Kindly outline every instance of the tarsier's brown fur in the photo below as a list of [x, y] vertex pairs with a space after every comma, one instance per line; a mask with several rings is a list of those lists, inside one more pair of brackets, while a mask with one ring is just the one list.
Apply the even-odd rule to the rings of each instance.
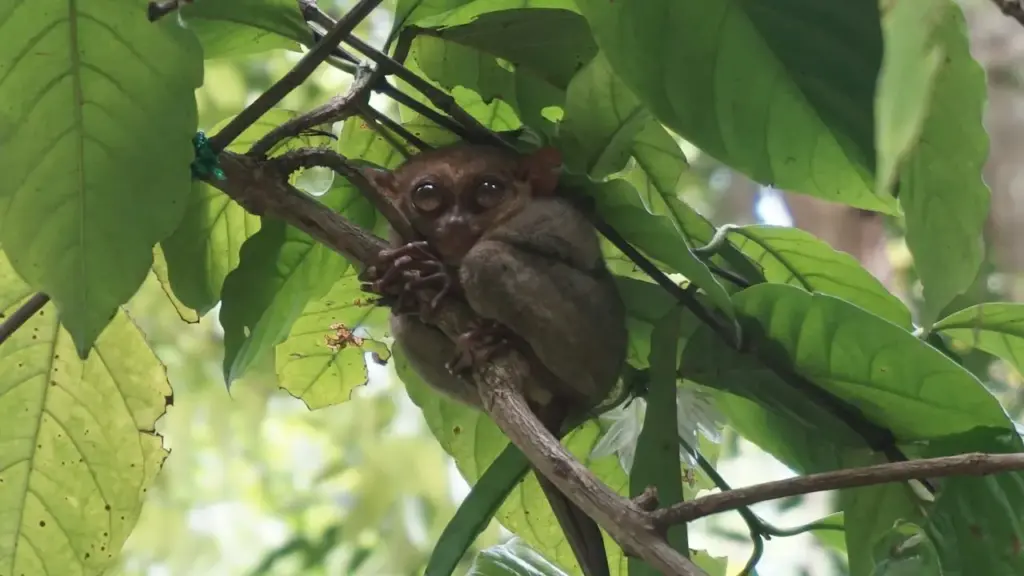
[[[538, 369], [524, 393], [550, 429], [557, 434], [566, 418], [586, 412], [605, 399], [617, 381], [625, 359], [627, 340], [624, 306], [601, 255], [597, 233], [586, 217], [556, 193], [560, 156], [550, 148], [525, 156], [486, 146], [460, 144], [417, 155], [392, 172], [377, 172], [370, 175], [376, 186], [387, 193], [436, 257], [436, 276], [462, 296], [478, 315], [492, 323], [462, 337], [458, 346], [414, 313], [393, 312], [391, 323], [395, 338], [414, 370], [433, 388], [480, 409], [480, 397], [471, 381], [453, 374], [448, 363], [454, 356], [458, 368], [488, 356], [475, 354], [473, 348], [493, 348], [497, 342], [518, 347]], [[603, 543], [595, 523], [538, 474], [547, 495], [587, 576], [602, 576], [609, 573]], [[400, 282], [419, 277], [422, 270], [409, 262], [431, 258], [426, 251], [411, 250], [403, 260], [392, 257], [380, 267], [410, 266]], [[406, 292], [417, 283], [404, 284]]]

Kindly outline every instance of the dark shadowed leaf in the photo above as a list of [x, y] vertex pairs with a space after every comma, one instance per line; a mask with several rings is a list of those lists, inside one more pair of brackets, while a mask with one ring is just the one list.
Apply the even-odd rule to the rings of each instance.
[[298, 50], [300, 45], [312, 42], [312, 36], [303, 19], [297, 2], [293, 0], [218, 0], [192, 2], [181, 9], [182, 17], [186, 23], [199, 37], [206, 58], [212, 58], [243, 55], [279, 48]]
[[617, 74], [663, 123], [712, 155], [761, 182], [866, 209], [895, 213], [893, 198], [874, 195], [874, 101], [876, 77], [881, 64], [882, 40], [877, 1], [871, 0], [838, 1], [788, 0], [767, 3], [732, 0], [717, 2], [679, 2], [675, 0], [649, 0], [642, 2], [609, 2], [605, 0], [579, 0], [577, 4]]
[[196, 128], [195, 89], [202, 83], [202, 55], [195, 38], [172, 19], [156, 23], [146, 22], [142, 5], [50, 2], [5, 2], [0, 5], [0, 83], [3, 96], [0, 115], [0, 240], [14, 269], [35, 289], [49, 294], [60, 311], [62, 321], [73, 337], [79, 354], [85, 354], [118, 309], [136, 292], [152, 265], [153, 246], [173, 231], [184, 213], [190, 186], [189, 164], [194, 156], [191, 140]]

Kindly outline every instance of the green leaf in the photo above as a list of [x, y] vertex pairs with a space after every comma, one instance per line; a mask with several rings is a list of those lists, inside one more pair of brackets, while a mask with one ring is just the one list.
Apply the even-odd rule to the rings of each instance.
[[703, 262], [692, 253], [684, 237], [668, 218], [650, 214], [640, 204], [639, 196], [627, 181], [618, 179], [589, 187], [589, 191], [597, 201], [599, 212], [606, 222], [610, 225], [629, 242], [652, 258], [659, 261], [706, 291], [716, 306], [729, 315], [733, 314], [733, 305], [729, 295]]
[[648, 111], [613, 72], [606, 58], [600, 52], [574, 76], [568, 86], [565, 104], [565, 116], [560, 125], [558, 147], [563, 153], [566, 166], [577, 173], [587, 173], [592, 179], [600, 180], [623, 169], [633, 151], [634, 139], [647, 124], [653, 120]]
[[755, 324], [744, 324], [745, 333], [756, 339], [756, 346], [779, 361], [791, 364], [796, 371], [835, 395], [858, 407], [869, 420], [891, 429], [899, 440], [909, 441], [962, 432], [978, 426], [1010, 427], [1009, 422], [998, 402], [974, 376], [938, 351], [896, 326], [840, 299], [822, 294], [809, 294], [795, 287], [777, 284], [760, 284], [733, 295], [739, 314]]
[[[679, 463], [679, 440], [676, 403], [676, 372], [679, 355], [678, 350], [680, 336], [681, 310], [675, 307], [657, 323], [651, 336], [650, 371], [650, 388], [648, 393], [643, 427], [638, 438], [634, 462], [630, 475], [630, 498], [636, 498], [651, 486], [657, 489], [659, 507], [668, 507], [683, 500], [682, 475]], [[669, 529], [666, 538], [674, 549], [685, 556], [689, 555], [687, 528], [685, 524], [677, 524]], [[629, 563], [629, 576], [657, 575], [657, 571], [638, 558], [630, 558]]]
[[[61, 316], [51, 302], [34, 315], [0, 347], [0, 443], [3, 447], [0, 469], [0, 574], [102, 574], [112, 563], [134, 527], [146, 494], [168, 453], [153, 427], [173, 399], [165, 370], [145, 341], [141, 332], [124, 312], [118, 309], [83, 361], [78, 358], [72, 338], [60, 325]], [[12, 314], [34, 291], [15, 274], [5, 257], [0, 253], [0, 318]]]
[[244, 55], [274, 49], [299, 50], [299, 45], [311, 43], [313, 37], [302, 17], [297, 3], [293, 0], [225, 0], [207, 1], [203, 0], [183, 6], [180, 11], [189, 28], [195, 32], [203, 47], [205, 58], [213, 58]]
[[[446, 576], [453, 573], [461, 559], [477, 537], [486, 527], [509, 494], [530, 469], [529, 462], [520, 450], [509, 443], [479, 479], [459, 507], [456, 513], [446, 526], [433, 550], [425, 572], [425, 576]], [[495, 548], [482, 552], [485, 556]], [[478, 557], [474, 564], [478, 565], [482, 559]], [[396, 350], [396, 356], [402, 354]]]
[[[438, 15], [419, 24], [426, 28], [435, 28], [431, 33], [445, 40], [471, 47], [507, 61], [517, 68], [527, 70], [558, 88], [565, 89], [577, 71], [597, 54], [598, 50], [586, 21], [577, 12], [556, 8], [514, 9], [483, 13], [472, 19], [470, 4], [463, 13]], [[515, 0], [515, 4], [521, 4], [521, 0]], [[564, 1], [553, 4], [565, 5]]]
[[[240, 263], [225, 279], [220, 317], [224, 330], [225, 357], [223, 369], [228, 386], [287, 337], [293, 324], [311, 300], [322, 298], [350, 265], [342, 256], [314, 240], [306, 234], [277, 220], [264, 218], [261, 230], [248, 239], [241, 248]], [[325, 205], [360, 224], [374, 221], [375, 212], [367, 200], [347, 181], [340, 180], [321, 200]]]
[[[162, 242], [172, 286], [176, 294], [185, 304], [203, 314], [209, 311], [220, 299], [224, 278], [239, 264], [239, 251], [244, 242], [259, 230], [260, 218], [248, 212], [220, 190], [204, 182], [196, 181], [183, 219], [173, 234]], [[280, 109], [272, 109], [241, 133], [227, 149], [241, 153], [245, 152], [258, 140], [276, 127], [294, 117], [297, 113]], [[286, 151], [305, 147], [322, 146], [331, 140], [326, 136], [292, 138], [275, 147], [269, 155], [275, 156]], [[233, 119], [228, 117], [213, 127], [209, 133], [216, 133]]]
[[577, 4], [616, 73], [664, 124], [711, 155], [763, 183], [889, 214], [897, 212], [892, 197], [874, 195], [874, 101], [876, 78], [881, 65], [882, 39], [876, 1], [824, 2], [817, 0], [690, 2], [651, 0], [640, 2], [609, 2], [605, 0], [577, 0]]
[[[408, 365], [405, 359], [395, 352], [395, 369], [414, 403], [421, 408], [429, 428], [444, 449], [454, 460], [461, 474], [471, 485], [475, 484], [509, 443], [507, 438], [486, 414], [450, 399], [431, 389]], [[496, 517], [502, 525], [524, 539], [528, 545], [562, 567], [577, 570], [575, 557], [534, 475], [530, 473], [511, 493], [500, 508]], [[627, 479], [614, 456], [594, 460], [588, 457], [600, 435], [600, 427], [594, 422], [590, 422], [566, 435], [562, 442], [570, 452], [613, 490], [624, 493]], [[625, 560], [619, 547], [606, 537], [605, 541], [612, 575], [625, 574]]]
[[[936, 545], [944, 574], [1024, 574], [1024, 557], [1021, 553], [1021, 543], [1024, 538], [1024, 529], [1021, 525], [1019, 512], [1024, 506], [1024, 473], [1017, 471], [984, 476], [954, 476], [945, 480], [942, 493], [929, 514], [930, 523], [924, 527]], [[936, 440], [930, 443], [927, 456], [932, 457], [975, 452], [1008, 454], [1024, 452], [1024, 443], [1014, 430], [980, 428], [967, 433]]]
[[890, 193], [891, 187], [898, 176], [900, 166], [919, 138], [931, 104], [933, 86], [940, 65], [945, 56], [945, 51], [938, 38], [937, 29], [953, 4], [948, 0], [924, 0], [920, 2], [889, 2], [881, 4], [883, 33], [885, 47], [876, 95], [876, 139], [877, 149], [876, 192], [881, 195]]
[[367, 352], [374, 352], [384, 361], [388, 356], [387, 348], [377, 339], [383, 334], [389, 309], [377, 307], [374, 300], [361, 290], [355, 269], [350, 266], [324, 297], [309, 303], [295, 320], [285, 340], [276, 346], [276, 369], [281, 387], [304, 402], [312, 410], [347, 401], [355, 388], [366, 383], [368, 375], [364, 358]]
[[200, 320], [200, 316], [197, 312], [180, 301], [175, 294], [171, 286], [168, 274], [166, 260], [162, 251], [159, 245], [154, 248], [154, 263], [151, 272], [167, 297], [169, 302], [183, 321], [189, 323], [198, 323]]
[[982, 350], [1000, 358], [1014, 366], [1019, 371], [1024, 373], [1024, 304], [1001, 302], [990, 302], [981, 304], [964, 309], [942, 319], [933, 326], [933, 330], [951, 337], [963, 343]]
[[195, 39], [172, 19], [152, 24], [139, 14], [142, 7], [121, 3], [83, 4], [41, 0], [32, 3], [8, 2], [0, 3], [0, 71], [0, 88], [3, 92], [0, 124], [0, 240], [14, 269], [35, 289], [48, 294], [56, 304], [81, 356], [85, 354], [120, 306], [136, 292], [151, 267], [153, 246], [176, 227], [184, 212], [191, 177], [188, 165], [194, 157], [191, 140], [196, 128], [195, 89], [202, 83], [202, 57]]
[[913, 329], [910, 311], [855, 259], [846, 253], [835, 250], [811, 234], [796, 228], [756, 225], [732, 229], [729, 233], [737, 248], [762, 267], [765, 279], [770, 282], [790, 284], [812, 292], [820, 292], [841, 298], [895, 324], [908, 330]]
[[985, 73], [971, 57], [963, 14], [957, 6], [950, 6], [937, 32], [945, 55], [937, 75], [930, 110], [915, 148], [906, 158], [900, 174], [900, 203], [906, 215], [906, 241], [922, 284], [925, 301], [919, 323], [927, 329], [955, 296], [966, 291], [976, 279], [983, 257], [983, 227], [989, 212], [990, 194], [980, 174], [987, 157], [989, 144], [982, 120], [986, 97]]

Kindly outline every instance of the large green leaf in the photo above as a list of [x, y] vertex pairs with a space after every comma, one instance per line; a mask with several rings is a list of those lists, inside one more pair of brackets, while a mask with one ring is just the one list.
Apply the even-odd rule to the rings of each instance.
[[1024, 305], [1016, 303], [1000, 302], [980, 304], [957, 312], [937, 322], [933, 327], [935, 331], [949, 336], [961, 342], [985, 351], [1002, 359], [1011, 364], [1019, 371], [1024, 373]]
[[971, 57], [963, 14], [957, 6], [950, 6], [936, 32], [944, 54], [936, 79], [929, 113], [915, 147], [906, 157], [900, 175], [900, 203], [906, 215], [906, 242], [914, 258], [915, 268], [922, 283], [925, 303], [919, 323], [928, 328], [953, 297], [967, 290], [976, 279], [983, 256], [983, 227], [989, 211], [990, 192], [980, 176], [988, 153], [989, 143], [982, 121], [986, 97], [985, 71]]
[[923, 529], [915, 523], [900, 522], [875, 545], [873, 557], [874, 563], [872, 576], [923, 576], [943, 574], [939, 560], [939, 555], [933, 543], [926, 537]]
[[281, 387], [296, 397], [302, 399], [311, 410], [347, 401], [354, 389], [367, 381], [366, 352], [374, 352], [382, 359], [387, 360], [387, 348], [375, 338], [381, 338], [388, 312], [386, 308], [376, 307], [373, 300], [362, 290], [355, 269], [350, 266], [324, 297], [309, 303], [295, 320], [286, 339], [276, 346], [276, 368]]
[[152, 248], [175, 228], [183, 215], [190, 186], [191, 139], [196, 129], [196, 110], [193, 92], [202, 82], [202, 55], [193, 36], [171, 19], [151, 25], [142, 15], [144, 7], [135, 2], [70, 3], [54, 0], [26, 2], [0, 1], [0, 188], [0, 240], [15, 270], [34, 288], [53, 298], [80, 354], [85, 354], [120, 306], [134, 294], [152, 265]]
[[569, 84], [566, 95], [565, 116], [559, 127], [559, 140], [557, 144], [563, 155], [566, 166], [575, 172], [588, 174], [592, 178], [599, 180], [622, 170], [633, 152], [634, 140], [646, 124], [654, 122], [649, 112], [613, 72], [607, 60], [602, 54], [598, 54], [575, 75]]
[[846, 253], [834, 250], [828, 244], [797, 228], [756, 225], [732, 229], [728, 236], [741, 251], [762, 267], [766, 281], [790, 284], [812, 292], [820, 292], [841, 298], [908, 330], [913, 328], [910, 311], [855, 259]]
[[279, 48], [298, 50], [300, 45], [309, 43], [313, 38], [302, 17], [298, 3], [293, 0], [224, 0], [208, 1], [204, 0], [191, 3], [181, 8], [182, 17], [199, 38], [206, 58], [244, 55]]
[[[146, 493], [167, 454], [153, 426], [173, 399], [165, 370], [131, 319], [119, 309], [96, 341], [87, 360], [80, 361], [69, 333], [60, 326], [60, 316], [52, 302], [30, 318], [0, 349], [0, 458], [0, 574], [64, 574], [99, 575], [106, 571], [136, 524]], [[34, 292], [14, 272], [5, 257], [0, 253], [0, 317], [7, 317]]]
[[744, 324], [745, 333], [754, 338], [752, 344], [762, 351], [762, 359], [770, 355], [774, 360], [786, 364], [838, 397], [858, 407], [868, 419], [893, 431], [898, 439], [908, 441], [962, 432], [978, 426], [1009, 427], [1009, 422], [998, 402], [973, 375], [941, 353], [904, 330], [849, 303], [828, 295], [810, 294], [792, 286], [777, 284], [760, 284], [733, 295], [738, 314], [757, 323]]
[[[194, 185], [185, 216], [173, 234], [162, 242], [171, 282], [176, 295], [187, 305], [204, 315], [219, 300], [223, 282], [228, 273], [238, 266], [239, 251], [243, 243], [259, 230], [260, 220], [213, 186], [197, 181]], [[281, 109], [272, 109], [244, 131], [227, 149], [243, 153], [261, 137], [297, 114]], [[302, 147], [322, 145], [330, 139], [322, 136], [290, 139], [274, 149], [271, 155]], [[217, 124], [210, 132], [215, 133], [232, 119], [228, 118]]]
[[577, 4], [617, 74], [664, 124], [716, 157], [763, 183], [867, 209], [895, 213], [893, 198], [874, 195], [874, 93], [882, 55], [882, 37], [876, 0], [830, 1], [814, 0], [690, 2], [648, 0], [641, 2], [609, 2], [605, 0], [577, 0]]
[[[429, 428], [444, 449], [455, 461], [461, 474], [470, 484], [474, 484], [508, 444], [508, 439], [486, 414], [454, 401], [434, 391], [409, 367], [404, 358], [396, 354], [394, 358], [396, 370], [415, 404], [422, 409]], [[530, 474], [517, 485], [496, 515], [501, 524], [524, 539], [527, 544], [568, 571], [578, 571], [574, 555], [534, 475]], [[569, 451], [614, 490], [624, 494], [628, 480], [614, 456], [593, 460], [588, 457], [600, 434], [600, 428], [596, 423], [590, 422], [570, 433], [562, 441]], [[606, 537], [605, 542], [613, 575], [625, 574], [625, 560], [619, 547]]]
[[[240, 264], [225, 278], [220, 319], [224, 329], [225, 354], [224, 373], [229, 385], [286, 338], [293, 324], [311, 300], [322, 298], [348, 268], [349, 263], [338, 254], [297, 229], [286, 225], [282, 221], [264, 218], [261, 230], [248, 239], [241, 249]], [[346, 181], [341, 181], [321, 199], [324, 204], [358, 223], [365, 225], [374, 221], [375, 211], [366, 199]]]

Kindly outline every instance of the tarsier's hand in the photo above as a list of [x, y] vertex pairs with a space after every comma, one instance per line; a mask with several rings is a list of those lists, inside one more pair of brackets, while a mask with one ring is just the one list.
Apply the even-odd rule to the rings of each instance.
[[[364, 282], [363, 289], [380, 294], [389, 300], [393, 299], [393, 309], [401, 313], [418, 311], [422, 315], [427, 315], [435, 310], [443, 297], [451, 291], [452, 285], [451, 275], [437, 256], [433, 254], [426, 242], [420, 241], [406, 244], [397, 248], [381, 251], [377, 263], [365, 270], [361, 278]], [[437, 291], [428, 302], [422, 295], [425, 289]]]
[[507, 327], [491, 320], [484, 319], [477, 322], [471, 330], [462, 334], [455, 343], [456, 351], [454, 356], [447, 365], [452, 374], [458, 375], [487, 361], [496, 353], [508, 347], [514, 335]]

